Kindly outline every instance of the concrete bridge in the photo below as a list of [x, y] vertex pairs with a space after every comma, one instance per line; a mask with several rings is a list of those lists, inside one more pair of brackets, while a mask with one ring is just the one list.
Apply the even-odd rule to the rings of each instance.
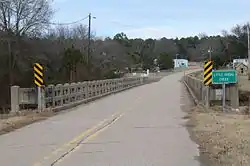
[[[187, 110], [192, 106], [192, 102], [188, 97], [187, 92], [181, 80], [185, 74], [195, 70], [189, 71], [177, 72], [161, 77], [160, 81], [149, 84], [145, 84], [149, 79], [153, 80], [160, 77], [142, 78], [128, 78], [124, 80], [117, 79], [110, 82], [96, 82], [95, 86], [88, 86], [93, 83], [85, 84], [81, 83], [72, 85], [61, 86], [51, 86], [46, 89], [44, 103], [44, 108], [56, 108], [78, 106], [58, 115], [22, 128], [7, 134], [0, 136], [0, 159], [1, 165], [16, 166], [84, 166], [146, 166], [144, 165], [171, 166], [200, 166], [201, 164], [197, 159], [199, 152], [197, 145], [191, 140], [188, 132], [185, 127], [186, 120], [182, 118], [186, 115], [184, 108]], [[14, 103], [11, 108], [15, 111], [19, 110], [20, 101], [24, 102], [24, 100], [13, 96]], [[102, 96], [106, 95], [106, 97], [81, 105], [87, 98]], [[13, 93], [21, 93], [19, 87], [13, 87]], [[120, 93], [112, 93], [118, 90]], [[107, 95], [111, 93], [114, 95]]]

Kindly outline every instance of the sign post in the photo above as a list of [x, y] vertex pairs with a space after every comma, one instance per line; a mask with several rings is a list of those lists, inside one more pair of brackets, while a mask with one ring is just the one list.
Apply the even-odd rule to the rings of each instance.
[[222, 85], [222, 91], [223, 89], [222, 95], [223, 93], [222, 100], [222, 110], [225, 111], [226, 104], [225, 99], [226, 101], [225, 97], [226, 99], [226, 85], [224, 82]]
[[237, 74], [236, 70], [216, 70], [212, 72], [212, 84], [221, 84], [222, 86], [222, 103], [223, 111], [225, 111], [226, 103], [226, 84], [233, 84], [237, 83]]
[[43, 102], [42, 87], [44, 85], [43, 74], [43, 69], [42, 65], [38, 64], [40, 63], [35, 63], [34, 66], [34, 82], [37, 87], [38, 93], [38, 110], [41, 111], [43, 110], [43, 107], [44, 103]]
[[42, 96], [41, 87], [36, 88], [38, 89], [38, 111], [40, 111], [41, 113], [42, 109], [42, 99], [41, 101]]

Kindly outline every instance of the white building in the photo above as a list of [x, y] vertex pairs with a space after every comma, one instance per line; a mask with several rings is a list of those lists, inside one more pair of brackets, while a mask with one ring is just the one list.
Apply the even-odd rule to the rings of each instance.
[[187, 68], [188, 66], [188, 60], [184, 59], [175, 59], [173, 60], [174, 62], [174, 68], [183, 68], [181, 67]]
[[233, 59], [233, 68], [235, 68], [238, 64], [242, 63], [247, 66], [248, 66], [248, 59]]

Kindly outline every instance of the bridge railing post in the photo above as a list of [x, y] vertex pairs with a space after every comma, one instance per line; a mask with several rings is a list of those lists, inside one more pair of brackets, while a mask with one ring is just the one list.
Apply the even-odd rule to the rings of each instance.
[[59, 97], [58, 101], [58, 105], [61, 106], [63, 105], [63, 91], [62, 86], [64, 85], [61, 84], [56, 85], [58, 86], [58, 95]]
[[51, 85], [51, 93], [52, 105], [53, 109], [55, 106], [55, 86], [53, 85]]
[[239, 107], [239, 94], [238, 85], [236, 84], [232, 86], [231, 85], [229, 90], [230, 96], [230, 103], [232, 108], [234, 109], [238, 109]]
[[37, 107], [39, 112], [45, 111], [44, 110], [46, 107], [46, 103], [45, 92], [45, 88], [43, 85], [42, 87], [38, 87], [38, 93], [37, 98], [38, 96], [37, 100], [38, 102], [38, 107]]
[[17, 86], [11, 86], [11, 112], [18, 112], [20, 108], [19, 107], [19, 88], [21, 87]]
[[89, 82], [88, 80], [85, 84], [85, 99], [87, 100], [89, 97]]
[[51, 84], [52, 85], [48, 85], [45, 89], [45, 102], [46, 102], [45, 104], [46, 108], [49, 107], [53, 107], [51, 108], [55, 107], [55, 86]]

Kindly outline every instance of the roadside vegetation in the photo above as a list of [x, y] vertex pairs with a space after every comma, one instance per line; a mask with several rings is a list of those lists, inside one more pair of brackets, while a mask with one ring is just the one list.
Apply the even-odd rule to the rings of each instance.
[[201, 158], [209, 161], [209, 166], [248, 166], [250, 163], [250, 131], [249, 127], [250, 123], [249, 115], [240, 114], [232, 113], [222, 113], [220, 109], [214, 108], [207, 110], [200, 106], [196, 106], [189, 114], [190, 119], [187, 125], [191, 135], [194, 141], [196, 141], [199, 146]]

